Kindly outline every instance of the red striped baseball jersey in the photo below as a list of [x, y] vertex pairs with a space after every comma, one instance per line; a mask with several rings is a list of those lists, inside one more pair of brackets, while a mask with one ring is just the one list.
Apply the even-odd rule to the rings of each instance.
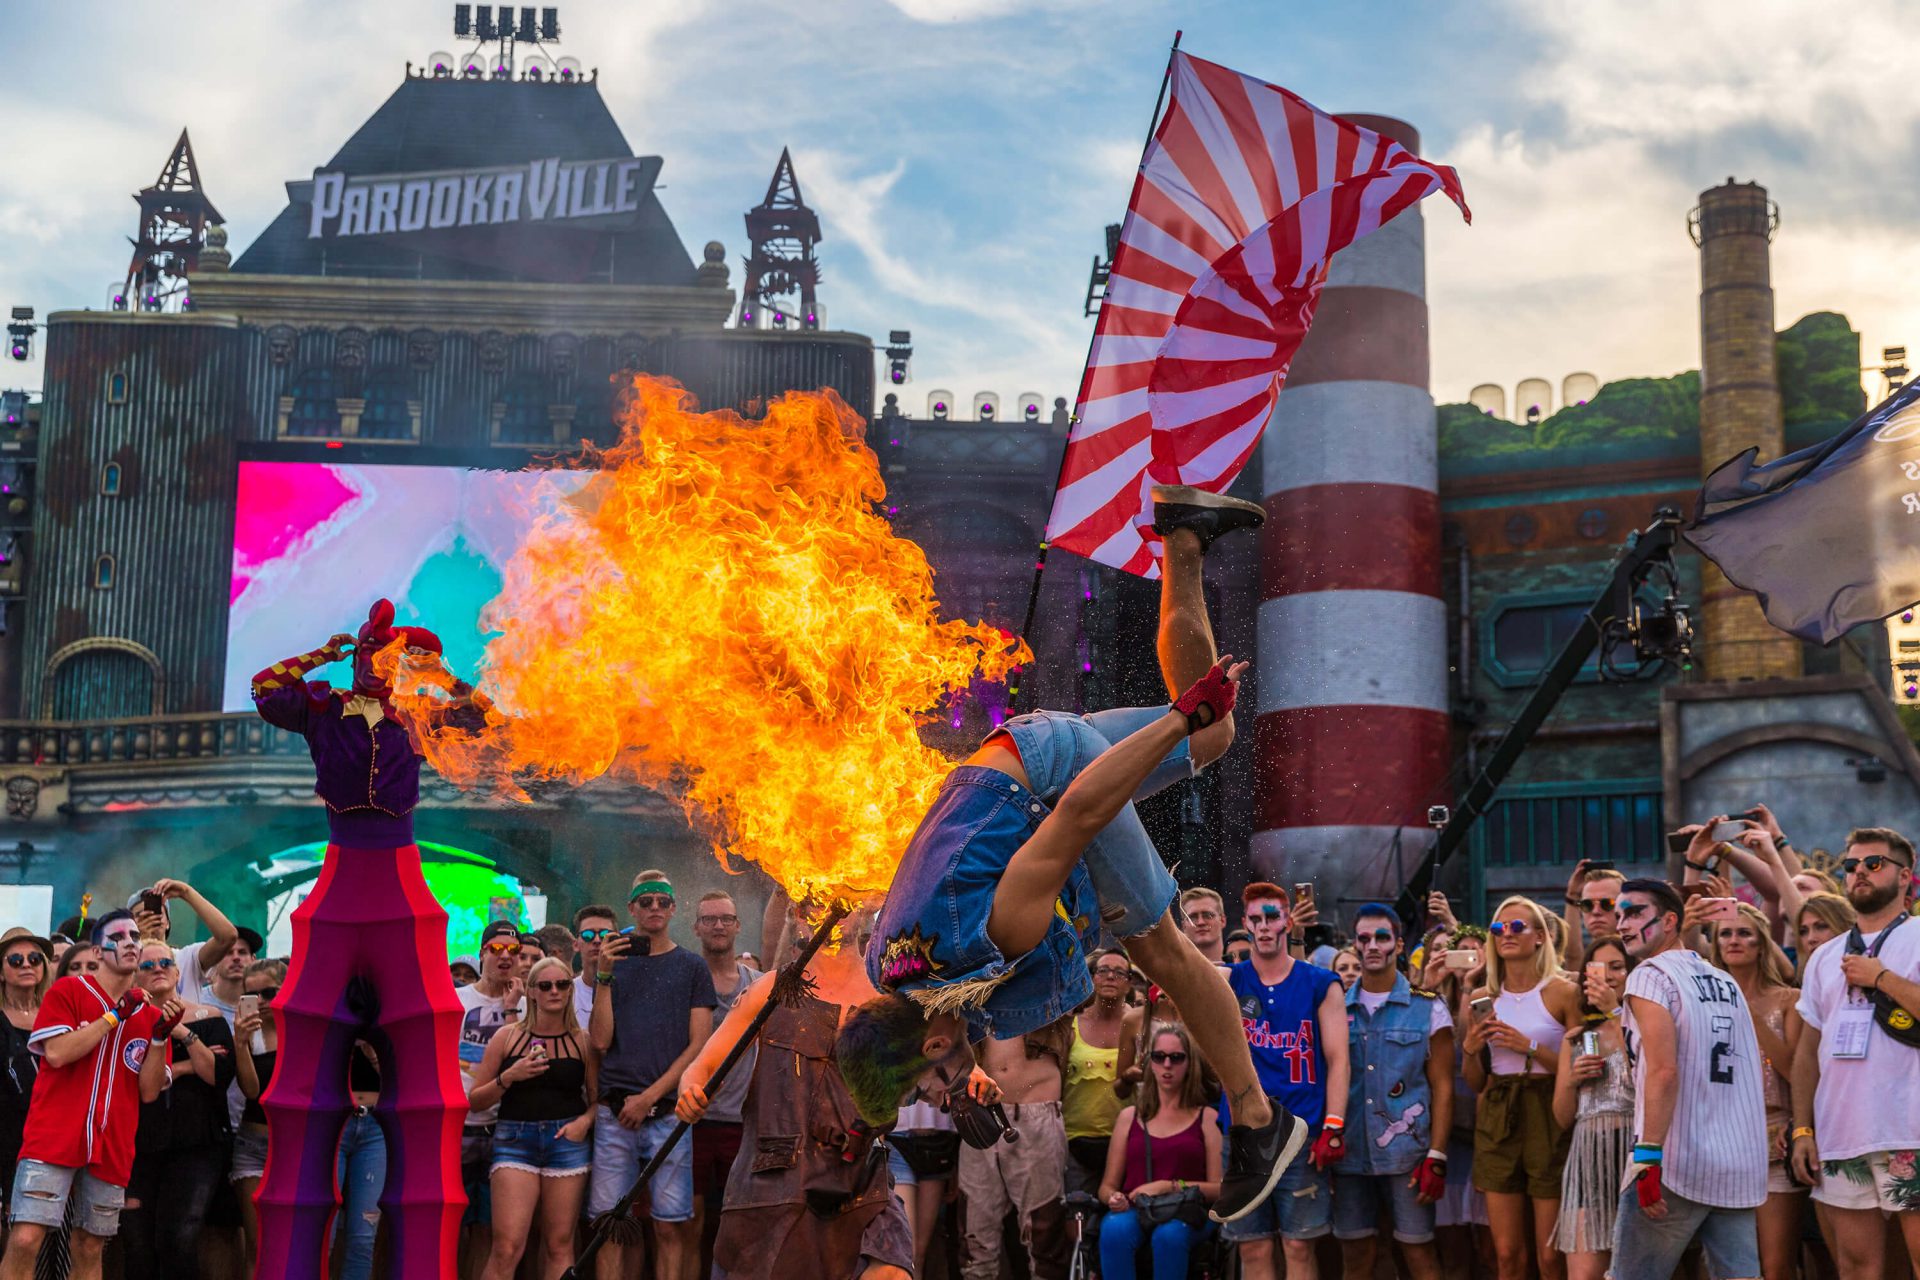
[[[160, 1016], [153, 1004], [143, 1004], [131, 1017], [109, 1031], [90, 1054], [64, 1066], [41, 1063], [31, 1096], [20, 1157], [70, 1168], [86, 1168], [103, 1181], [124, 1188], [130, 1175], [140, 1108], [138, 1075]], [[99, 1019], [117, 1004], [90, 975], [78, 974], [59, 979], [47, 990], [28, 1043], [33, 1052], [43, 1052], [46, 1041]]]
[[[1628, 978], [1626, 992], [1664, 1007], [1673, 1019], [1678, 1077], [1672, 1118], [1663, 1144], [1662, 1185], [1687, 1199], [1718, 1208], [1755, 1208], [1767, 1198], [1768, 1143], [1762, 1077], [1764, 1066], [1748, 1006], [1734, 979], [1690, 950], [1677, 948], [1639, 962]], [[1647, 1064], [1630, 1004], [1624, 1023], [1635, 1066], [1635, 1134], [1644, 1132]]]

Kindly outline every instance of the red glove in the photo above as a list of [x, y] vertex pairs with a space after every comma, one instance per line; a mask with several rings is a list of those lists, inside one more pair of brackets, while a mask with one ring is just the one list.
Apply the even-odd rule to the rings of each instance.
[[1643, 1212], [1649, 1211], [1662, 1202], [1664, 1196], [1661, 1173], [1661, 1164], [1645, 1164], [1633, 1182], [1638, 1203]]
[[1317, 1169], [1326, 1169], [1343, 1158], [1347, 1151], [1343, 1128], [1330, 1126], [1324, 1128], [1312, 1145], [1309, 1155], [1310, 1163]]
[[1429, 1155], [1422, 1159], [1414, 1174], [1413, 1184], [1421, 1203], [1436, 1203], [1444, 1197], [1446, 1186], [1446, 1161]]
[[1232, 710], [1237, 694], [1237, 682], [1226, 675], [1232, 659], [1229, 655], [1220, 660], [1176, 701], [1173, 708], [1186, 718], [1190, 735], [1220, 720]]
[[170, 1017], [162, 1015], [150, 1034], [151, 1039], [162, 1039], [170, 1035], [180, 1021], [180, 1015]]
[[136, 986], [128, 989], [120, 999], [113, 1012], [123, 1024], [149, 1002], [145, 990]]

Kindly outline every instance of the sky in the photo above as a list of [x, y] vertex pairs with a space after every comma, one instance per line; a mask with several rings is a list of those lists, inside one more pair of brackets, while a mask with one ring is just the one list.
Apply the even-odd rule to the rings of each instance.
[[[599, 70], [599, 88], [636, 153], [663, 156], [660, 197], [695, 261], [708, 239], [725, 244], [738, 287], [745, 210], [760, 200], [782, 146], [791, 147], [802, 192], [824, 221], [822, 303], [827, 326], [874, 334], [911, 329], [915, 354], [902, 402], [922, 412], [929, 392], [1073, 395], [1092, 327], [1081, 306], [1105, 224], [1121, 220], [1173, 31], [1187, 51], [1285, 86], [1325, 109], [1400, 116], [1420, 129], [1424, 157], [1458, 167], [1475, 220], [1467, 227], [1443, 200], [1426, 201], [1433, 393], [1440, 402], [1464, 400], [1472, 385], [1589, 371], [1605, 380], [1698, 367], [1697, 257], [1685, 224], [1699, 192], [1732, 176], [1765, 184], [1782, 211], [1772, 259], [1779, 327], [1812, 310], [1841, 310], [1862, 333], [1864, 358], [1920, 338], [1920, 96], [1911, 92], [1910, 27], [1895, 0], [1853, 0], [1843, 18], [1819, 0], [1472, 0], [671, 0], [576, 0], [560, 5], [564, 52]], [[7, 147], [0, 173], [0, 307], [101, 308], [126, 268], [136, 189], [152, 182], [183, 125], [237, 255], [285, 204], [284, 184], [321, 166], [430, 51], [461, 51], [441, 0], [184, 2], [136, 9], [95, 0], [52, 6], [0, 0], [0, 45], [10, 48]], [[0, 386], [38, 386], [38, 347], [29, 365], [0, 365]]]

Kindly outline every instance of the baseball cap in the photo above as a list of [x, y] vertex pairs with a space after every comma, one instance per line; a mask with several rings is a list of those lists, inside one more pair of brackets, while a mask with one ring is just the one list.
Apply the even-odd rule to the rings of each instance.
[[474, 955], [460, 955], [452, 958], [449, 962], [449, 966], [464, 965], [478, 973], [482, 967], [479, 958]]
[[483, 932], [481, 939], [481, 946], [497, 937], [510, 937], [517, 943], [520, 939], [520, 932], [517, 925], [513, 922], [508, 920], [496, 920], [487, 925]]
[[237, 926], [238, 937], [247, 944], [252, 954], [257, 958], [264, 958], [264, 939], [258, 932], [247, 926]]

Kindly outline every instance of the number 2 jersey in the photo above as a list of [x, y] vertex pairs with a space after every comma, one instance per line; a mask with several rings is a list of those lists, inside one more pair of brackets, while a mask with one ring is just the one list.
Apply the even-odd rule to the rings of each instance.
[[[1626, 992], [1666, 1008], [1673, 1019], [1677, 1073], [1673, 1114], [1664, 1142], [1662, 1179], [1664, 1188], [1697, 1203], [1720, 1208], [1757, 1208], [1767, 1197], [1768, 1142], [1762, 1076], [1764, 1066], [1748, 1006], [1733, 978], [1688, 949], [1673, 949], [1638, 963], [1628, 977]], [[1647, 1096], [1645, 1055], [1630, 1005], [1624, 1019], [1635, 1072], [1635, 1135], [1644, 1133]]]

